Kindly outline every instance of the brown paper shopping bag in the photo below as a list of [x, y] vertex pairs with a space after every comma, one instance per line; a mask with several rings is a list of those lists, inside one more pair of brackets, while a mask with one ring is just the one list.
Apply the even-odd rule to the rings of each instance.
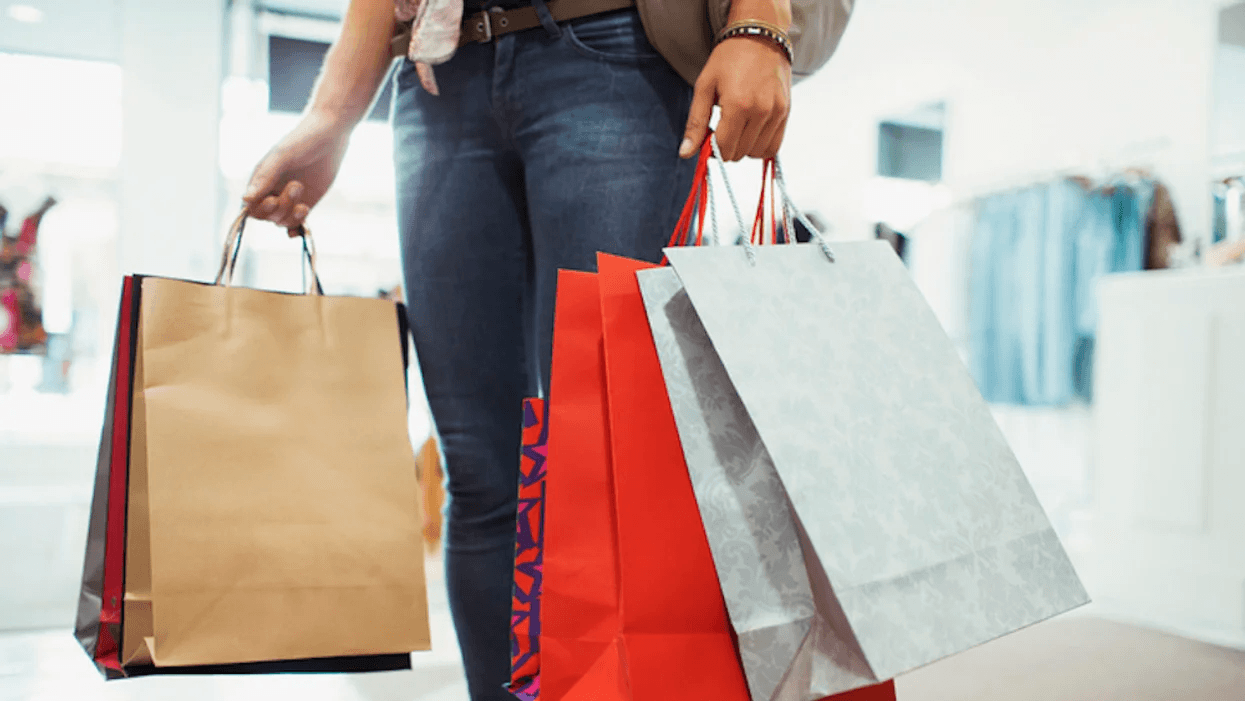
[[[393, 667], [393, 657], [429, 647], [418, 485], [406, 420], [404, 317], [400, 306], [386, 300], [285, 294], [229, 286], [242, 232], [242, 218], [235, 224], [216, 285], [149, 277], [127, 280], [133, 307], [128, 421], [112, 421], [129, 427], [128, 459], [119, 463], [129, 474], [108, 496], [124, 498], [123, 526], [124, 603], [120, 613], [119, 669], [246, 671], [339, 671]], [[100, 620], [107, 624], [110, 598], [104, 594]], [[118, 559], [106, 556], [101, 578], [107, 591], [108, 565]]]

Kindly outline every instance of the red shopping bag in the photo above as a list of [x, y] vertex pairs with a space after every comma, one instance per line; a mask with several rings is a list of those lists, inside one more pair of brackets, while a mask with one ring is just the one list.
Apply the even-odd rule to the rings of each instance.
[[[563, 271], [559, 276], [549, 411], [549, 456], [560, 468], [547, 475], [541, 645], [541, 685], [546, 701], [632, 699], [654, 701], [696, 698], [748, 701], [747, 691], [674, 426], [632, 268], [629, 274], [635, 293], [619, 326], [612, 301], [603, 300], [596, 275]], [[651, 350], [642, 361], [644, 377], [631, 378], [629, 366], [614, 367], [607, 384], [606, 328], [617, 345], [609, 356], [620, 361], [631, 350], [624, 336], [638, 331]], [[603, 280], [628, 275], [624, 259], [604, 259]], [[653, 378], [658, 382], [630, 389], [616, 384]], [[707, 150], [698, 165], [697, 191], [707, 164]], [[683, 219], [691, 219], [691, 199]]]
[[560, 271], [558, 280], [549, 407], [549, 459], [564, 468], [552, 470], [546, 477], [545, 540], [541, 615], [541, 684], [545, 701], [629, 699], [619, 622], [617, 537], [613, 493], [613, 474], [609, 450], [599, 291], [595, 274]]
[[715, 569], [690, 480], [635, 273], [652, 264], [600, 254], [599, 264], [612, 456], [619, 476], [615, 481], [623, 610], [622, 630], [627, 643], [632, 699], [749, 699]]

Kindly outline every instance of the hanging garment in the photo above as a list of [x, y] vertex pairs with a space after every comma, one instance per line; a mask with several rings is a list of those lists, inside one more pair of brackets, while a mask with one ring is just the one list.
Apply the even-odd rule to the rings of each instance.
[[993, 403], [1056, 406], [1090, 396], [1093, 340], [1097, 322], [1096, 283], [1107, 273], [1141, 270], [1146, 260], [1145, 239], [1148, 216], [1156, 189], [1153, 181], [1120, 181], [1092, 192], [1075, 180], [1067, 179], [988, 197], [979, 203], [971, 255], [970, 284], [970, 366], [984, 396]]
[[14, 238], [0, 236], [0, 354], [13, 353], [29, 353], [44, 354], [46, 350], [47, 334], [43, 326], [37, 278], [36, 253], [39, 226], [45, 213], [57, 202], [49, 196], [39, 208], [24, 220], [18, 236]]
[[1153, 197], [1146, 220], [1146, 270], [1170, 268], [1171, 247], [1182, 243], [1182, 233], [1169, 189], [1163, 183], [1155, 183]]

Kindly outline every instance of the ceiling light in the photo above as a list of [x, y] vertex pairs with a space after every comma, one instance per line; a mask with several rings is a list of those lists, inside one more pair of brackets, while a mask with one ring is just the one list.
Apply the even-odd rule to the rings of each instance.
[[8, 7], [8, 13], [9, 17], [16, 21], [26, 23], [38, 23], [42, 22], [44, 18], [44, 14], [42, 10], [34, 6], [22, 4], [13, 4]]

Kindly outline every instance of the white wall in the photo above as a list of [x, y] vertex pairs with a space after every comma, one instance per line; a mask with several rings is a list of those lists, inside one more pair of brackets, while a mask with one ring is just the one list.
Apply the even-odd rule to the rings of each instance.
[[[119, 237], [97, 232], [117, 243], [115, 251], [102, 251], [92, 262], [93, 272], [111, 281], [107, 290], [94, 290], [105, 309], [113, 310], [121, 272], [158, 272], [166, 275], [201, 278], [211, 271], [220, 238], [218, 219], [223, 191], [219, 167], [220, 87], [224, 65], [225, 0], [200, 0], [191, 4], [164, 0], [120, 0], [108, 4], [110, 23], [99, 30], [120, 32], [119, 56], [120, 74], [120, 110], [115, 103], [117, 71], [113, 66], [84, 66], [81, 70], [106, 82], [103, 102], [78, 104], [72, 97], [26, 105], [35, 113], [49, 104], [67, 104], [78, 108], [44, 118], [62, 122], [69, 142], [98, 135], [106, 142], [88, 162], [65, 148], [0, 152], [0, 157], [38, 160], [69, 172], [84, 165], [102, 183], [116, 183]], [[85, 521], [102, 409], [103, 388], [87, 383], [71, 396], [38, 395], [25, 380], [26, 389], [13, 389], [0, 398], [0, 562], [13, 564], [0, 591], [0, 628], [65, 627], [71, 624], [85, 537]], [[82, 203], [79, 198], [63, 192], [69, 202], [45, 221], [51, 235]], [[32, 376], [30, 358], [11, 358], [3, 365], [10, 375]], [[110, 342], [113, 319], [95, 319]], [[13, 46], [12, 35], [0, 33], [0, 46]], [[91, 237], [76, 236], [76, 245], [85, 250]], [[49, 41], [43, 49], [58, 52], [64, 47]], [[5, 65], [22, 64], [23, 57], [9, 57]], [[47, 3], [50, 14], [67, 3]], [[20, 78], [0, 82], [22, 88]], [[116, 150], [116, 131], [120, 132], [120, 150]]]
[[[121, 49], [120, 5], [123, 0], [30, 0], [26, 2], [4, 3], [0, 8], [7, 11], [0, 13], [0, 51], [103, 61], [118, 61]], [[33, 23], [19, 21], [7, 10], [13, 4], [25, 4], [39, 9], [41, 21]]]
[[1198, 637], [1245, 648], [1245, 512], [1240, 506], [1245, 487], [1245, 395], [1245, 366], [1238, 361], [1245, 353], [1245, 270], [1178, 270], [1110, 277], [1100, 285], [1099, 367], [1095, 377], [1095, 492], [1094, 558], [1082, 572], [1097, 584], [1091, 592], [1108, 611]]
[[861, 0], [838, 53], [824, 71], [797, 87], [784, 158], [794, 195], [805, 208], [825, 211], [842, 234], [865, 235], [871, 223], [861, 210], [876, 160], [877, 120], [929, 102], [945, 100], [949, 103], [944, 175], [954, 197], [1067, 167], [1094, 168], [1147, 165], [1171, 185], [1185, 228], [1201, 234], [1210, 226], [1206, 180], [1216, 16], [1214, 0]]
[[123, 93], [123, 145], [120, 164], [120, 265], [122, 271], [201, 279], [214, 271], [223, 191], [219, 167], [219, 139], [221, 112], [221, 87], [225, 65], [225, 0], [198, 0], [192, 3], [171, 3], [166, 0], [123, 0], [121, 10]]
[[1211, 137], [1212, 141], [1212, 154], [1219, 171], [1225, 169], [1237, 175], [1245, 164], [1245, 46], [1222, 44], [1217, 47], [1215, 58], [1214, 87], [1215, 96]]

